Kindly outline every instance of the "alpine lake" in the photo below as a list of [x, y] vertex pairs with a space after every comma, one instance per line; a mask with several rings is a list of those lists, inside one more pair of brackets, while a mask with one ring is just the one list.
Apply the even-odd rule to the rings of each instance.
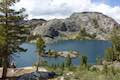
[[[88, 58], [88, 63], [93, 64], [97, 63], [96, 62], [96, 58], [99, 57], [103, 57], [106, 49], [110, 47], [111, 47], [111, 43], [110, 41], [96, 40], [63, 40], [65, 41], [60, 41], [52, 43], [46, 45], [46, 51], [50, 50], [55, 51], [70, 51], [70, 50], [74, 51], [78, 51], [80, 54], [80, 56], [87, 56]], [[38, 58], [38, 56], [36, 52], [36, 45], [32, 43], [23, 43], [21, 46], [26, 49], [28, 50], [25, 52], [20, 52], [20, 54], [17, 54], [13, 56], [14, 58], [14, 62], [15, 60], [16, 67], [24, 67], [31, 66], [37, 62]], [[65, 58], [63, 57], [59, 57], [55, 58], [45, 57], [44, 60], [47, 61], [47, 62], [49, 65], [54, 64], [60, 64], [64, 62]], [[77, 57], [72, 59], [72, 64], [75, 65], [79, 65], [80, 63], [80, 57]]]

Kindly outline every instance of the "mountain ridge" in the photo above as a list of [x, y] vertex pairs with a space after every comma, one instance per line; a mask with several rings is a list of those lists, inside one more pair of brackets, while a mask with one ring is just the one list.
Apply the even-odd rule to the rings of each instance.
[[45, 20], [39, 25], [39, 24], [34, 27], [34, 29], [31, 29], [30, 34], [34, 36], [39, 35], [40, 35], [47, 41], [52, 40], [50, 41], [56, 40], [60, 40], [77, 39], [92, 39], [103, 40], [107, 40], [109, 39], [109, 35], [113, 29], [114, 28], [120, 28], [120, 24], [118, 23], [113, 19], [112, 18], [105, 15], [101, 13], [97, 12], [75, 12], [77, 13], [73, 13], [70, 17], [63, 19], [59, 19]]

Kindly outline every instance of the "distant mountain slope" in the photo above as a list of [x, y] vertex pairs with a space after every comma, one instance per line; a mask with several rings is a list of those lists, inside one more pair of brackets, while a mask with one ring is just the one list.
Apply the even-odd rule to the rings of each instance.
[[[40, 35], [44, 37], [46, 39], [50, 38], [50, 39], [54, 40], [55, 39], [82, 39], [84, 36], [86, 40], [87, 39], [93, 39], [91, 38], [102, 40], [107, 40], [109, 38], [109, 34], [110, 34], [114, 27], [120, 27], [120, 24], [119, 24], [113, 19], [112, 18], [105, 15], [101, 13], [95, 12], [83, 12], [79, 13], [74, 13], [69, 17], [65, 19], [54, 19], [47, 21], [46, 21], [41, 25], [37, 25], [31, 32], [32, 35]], [[82, 33], [82, 38], [81, 36]]]

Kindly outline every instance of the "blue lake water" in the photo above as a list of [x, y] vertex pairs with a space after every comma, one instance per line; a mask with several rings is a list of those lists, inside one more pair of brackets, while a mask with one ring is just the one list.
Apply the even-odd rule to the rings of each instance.
[[[80, 40], [82, 41], [78, 40], [68, 40], [64, 41], [59, 41], [51, 44], [47, 44], [46, 49], [47, 50], [52, 49], [50, 50], [59, 51], [68, 51], [72, 50], [75, 51], [79, 51], [81, 56], [84, 55], [88, 57], [88, 62], [91, 64], [95, 64], [96, 62], [96, 58], [99, 57], [103, 57], [104, 55], [105, 50], [111, 46], [111, 43], [109, 41], [93, 40]], [[20, 45], [26, 49], [28, 49], [27, 52], [23, 52], [20, 54], [15, 55], [14, 58], [17, 68], [18, 67], [32, 66], [38, 59], [36, 52], [36, 48], [35, 44], [27, 43], [23, 43], [25, 44]], [[64, 62], [64, 58], [60, 57], [56, 58], [58, 59], [52, 58], [45, 58], [45, 59], [48, 63], [49, 64], [54, 64], [52, 63], [58, 64]], [[75, 65], [79, 65], [80, 63], [80, 58], [74, 58], [76, 59], [72, 59], [72, 63]]]

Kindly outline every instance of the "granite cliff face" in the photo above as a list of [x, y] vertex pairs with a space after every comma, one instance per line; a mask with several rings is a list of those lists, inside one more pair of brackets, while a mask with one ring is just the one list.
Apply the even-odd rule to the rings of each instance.
[[[80, 35], [81, 31], [84, 31], [87, 36], [86, 39], [91, 39], [91, 37], [87, 35], [93, 35], [94, 35], [94, 39], [105, 40], [109, 39], [109, 35], [113, 29], [114, 28], [120, 27], [120, 26], [116, 21], [109, 17], [101, 13], [95, 12], [84, 12], [80, 13], [74, 13], [69, 17], [65, 19], [53, 19], [48, 21], [44, 21], [41, 25], [36, 25], [34, 29], [32, 29], [31, 34], [32, 35], [40, 35], [44, 37], [46, 39], [54, 40], [67, 39], [77, 39], [75, 38]], [[85, 34], [84, 36], [86, 36]]]
[[23, 25], [29, 28], [29, 32], [30, 32], [36, 28], [37, 26], [41, 26], [43, 23], [48, 22], [44, 19], [33, 19], [29, 20], [24, 20], [19, 23], [21, 25]]

